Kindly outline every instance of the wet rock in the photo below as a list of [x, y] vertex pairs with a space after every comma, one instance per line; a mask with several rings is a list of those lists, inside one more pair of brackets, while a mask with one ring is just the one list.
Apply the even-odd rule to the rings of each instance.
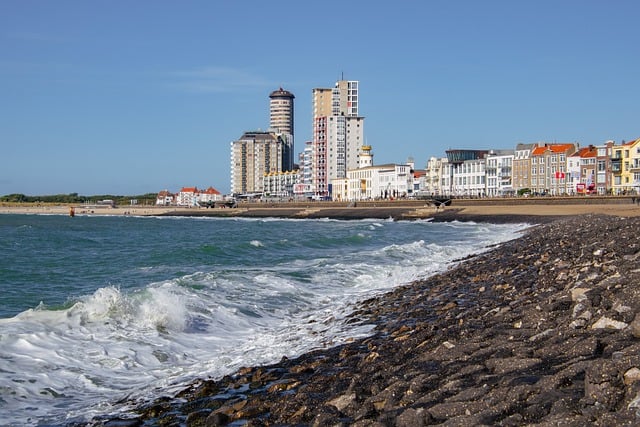
[[213, 427], [226, 426], [231, 420], [230, 416], [220, 412], [216, 412], [209, 415], [205, 421], [205, 425], [208, 427]]
[[[486, 425], [640, 425], [640, 313], [640, 267], [636, 264], [640, 257], [640, 218], [621, 218], [588, 215], [546, 222], [530, 229], [522, 237], [465, 260], [444, 272], [354, 305], [353, 323], [369, 323], [375, 326], [372, 336], [332, 348], [282, 360], [270, 366], [245, 368], [223, 378], [198, 382], [186, 387], [175, 399], [161, 400], [139, 407], [135, 421], [147, 425], [169, 424], [270, 426], [275, 425], [359, 426]], [[109, 420], [95, 420], [94, 425], [108, 425]]]
[[350, 393], [352, 394], [343, 395], [326, 402], [330, 405], [335, 407], [339, 411], [341, 411], [347, 407], [351, 404], [356, 401], [356, 393]]

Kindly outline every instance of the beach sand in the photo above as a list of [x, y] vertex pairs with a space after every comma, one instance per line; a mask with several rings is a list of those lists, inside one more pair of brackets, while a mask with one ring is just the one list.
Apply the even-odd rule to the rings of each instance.
[[[118, 207], [114, 208], [108, 207], [90, 207], [74, 206], [74, 212], [76, 216], [85, 215], [111, 215], [122, 216], [126, 215], [143, 216], [151, 216], [165, 214], [175, 209], [151, 206], [137, 207]], [[43, 205], [39, 206], [34, 204], [26, 204], [19, 206], [0, 206], [0, 214], [31, 214], [54, 215], [70, 215], [71, 206], [59, 205]]]
[[[431, 218], [438, 221], [469, 220], [488, 222], [494, 220], [499, 222], [521, 220], [525, 222], [538, 222], [536, 217], [554, 218], [590, 214], [599, 214], [624, 217], [633, 217], [640, 216], [640, 206], [630, 203], [577, 204], [573, 203], [542, 204], [534, 203], [507, 204], [498, 200], [494, 203], [486, 203], [479, 205], [457, 204], [444, 208], [412, 204], [383, 204], [379, 206], [357, 207], [344, 207], [316, 205], [304, 206], [291, 205], [265, 206], [255, 206], [219, 209], [142, 206], [134, 207], [74, 207], [75, 216], [92, 215], [170, 216], [251, 217], [329, 218], [348, 219], [377, 218], [412, 219]], [[69, 215], [70, 206], [49, 206], [23, 205], [21, 206], [0, 206], [0, 214], [38, 214]]]

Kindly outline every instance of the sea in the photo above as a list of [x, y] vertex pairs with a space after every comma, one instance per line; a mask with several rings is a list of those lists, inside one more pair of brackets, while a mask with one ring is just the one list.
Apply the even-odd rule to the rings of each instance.
[[242, 367], [268, 364], [372, 334], [373, 325], [347, 323], [347, 316], [356, 309], [357, 302], [448, 269], [464, 257], [488, 250], [492, 245], [519, 237], [530, 224], [491, 224], [487, 223], [373, 220], [206, 218], [108, 216], [20, 215], [0, 214], [0, 426], [47, 426], [87, 422], [95, 417], [125, 413], [134, 404], [173, 394], [200, 378], [220, 378]]

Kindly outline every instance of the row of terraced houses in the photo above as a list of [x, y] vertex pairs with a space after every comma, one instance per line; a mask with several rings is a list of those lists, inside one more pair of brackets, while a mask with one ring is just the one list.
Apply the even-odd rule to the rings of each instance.
[[562, 195], [591, 194], [608, 195], [637, 194], [640, 189], [640, 138], [632, 141], [617, 144], [613, 141], [608, 141], [601, 145], [581, 147], [576, 143], [548, 143], [518, 144], [514, 150], [448, 150], [443, 158], [433, 157], [428, 160], [424, 173], [420, 173], [420, 192], [429, 195], [465, 196], [476, 197], [490, 197], [510, 195], [529, 190], [535, 194]]

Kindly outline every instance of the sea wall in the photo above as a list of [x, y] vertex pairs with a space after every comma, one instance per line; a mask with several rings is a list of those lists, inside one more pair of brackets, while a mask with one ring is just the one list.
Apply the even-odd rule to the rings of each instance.
[[[485, 253], [460, 261], [453, 269], [355, 305], [350, 322], [377, 325], [372, 336], [268, 366], [244, 368], [226, 378], [198, 380], [173, 397], [138, 405], [126, 423], [209, 425], [342, 425], [367, 426], [480, 425], [637, 425], [640, 421], [640, 237], [640, 218], [583, 215], [532, 227], [523, 237], [498, 246]], [[105, 425], [124, 420], [114, 417], [96, 421]]]

